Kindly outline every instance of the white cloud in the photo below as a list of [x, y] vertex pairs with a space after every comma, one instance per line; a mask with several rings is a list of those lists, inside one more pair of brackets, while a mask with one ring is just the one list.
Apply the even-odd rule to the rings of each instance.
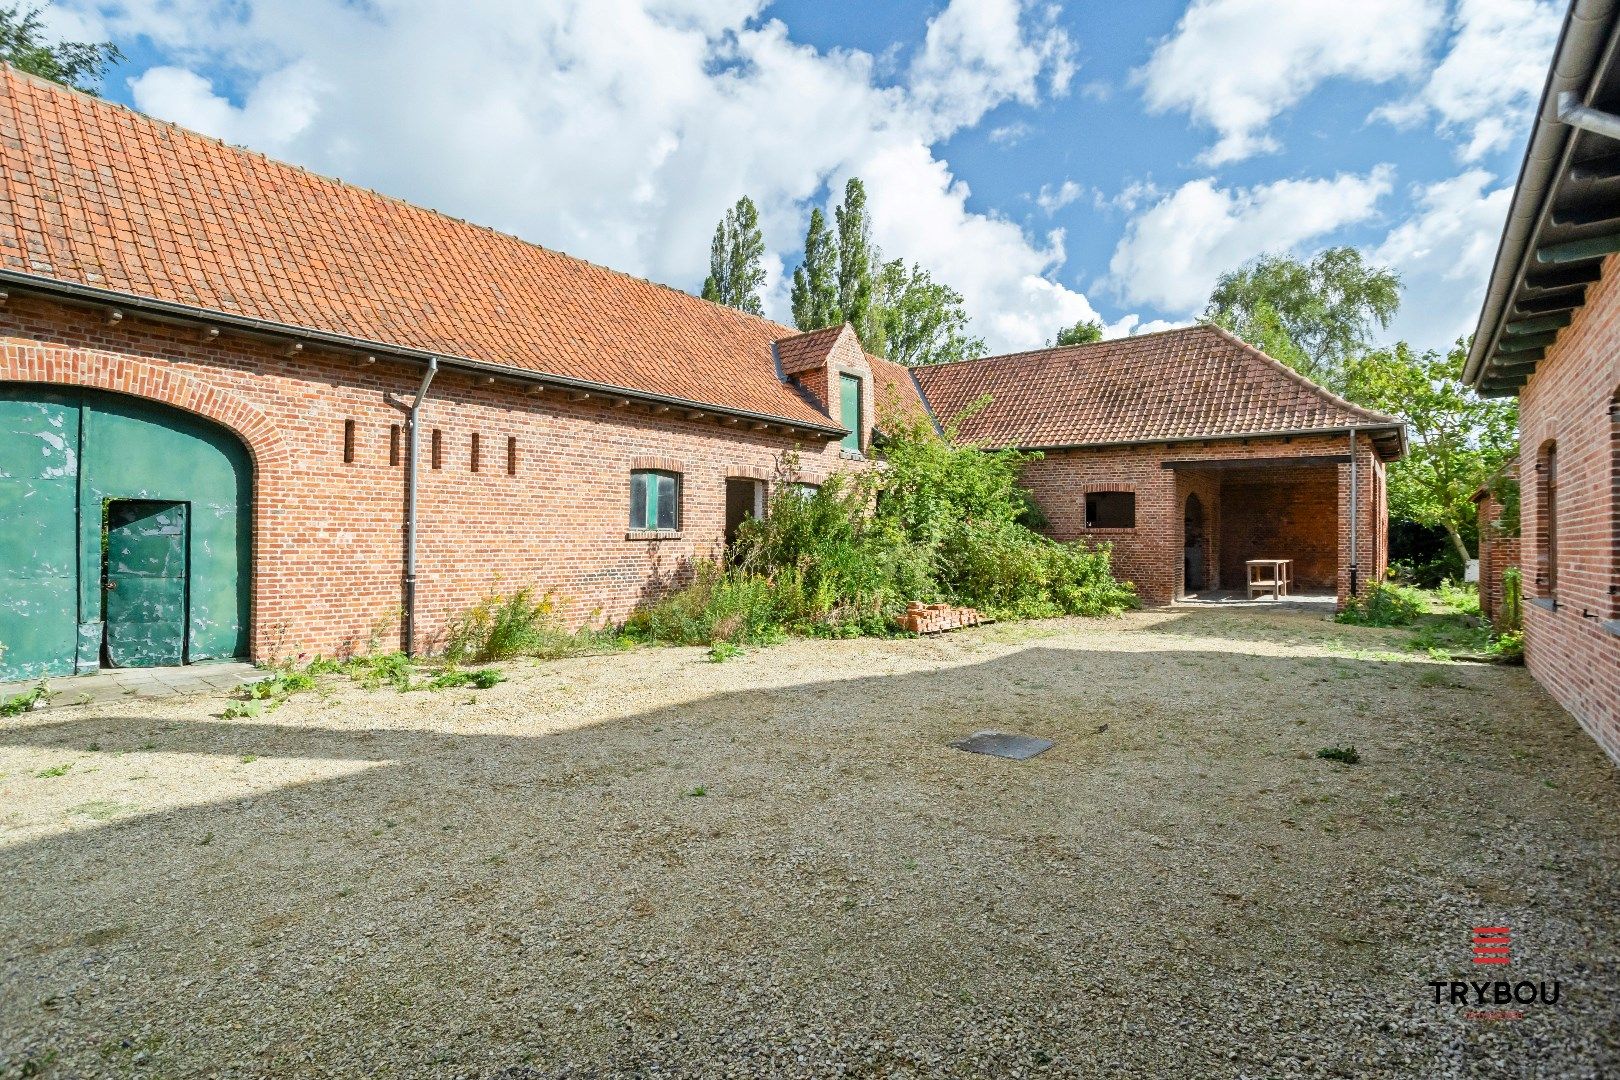
[[1376, 111], [1373, 116], [1406, 127], [1433, 115], [1440, 130], [1462, 141], [1458, 153], [1464, 161], [1476, 161], [1488, 153], [1506, 148], [1527, 131], [1541, 92], [1562, 19], [1562, 4], [1541, 0], [1460, 0], [1450, 24], [1451, 35], [1447, 52], [1417, 94]]
[[1405, 338], [1420, 347], [1444, 348], [1459, 336], [1471, 331], [1477, 319], [1486, 279], [1506, 217], [1512, 190], [1507, 184], [1493, 188], [1494, 176], [1477, 168], [1452, 178], [1414, 190], [1415, 213], [1390, 230], [1380, 245], [1368, 253], [1369, 262], [1396, 268], [1405, 284], [1402, 309], [1388, 332], [1391, 338]]
[[1171, 34], [1159, 43], [1148, 63], [1135, 74], [1152, 112], [1182, 111], [1216, 131], [1219, 141], [1202, 156], [1206, 164], [1222, 164], [1278, 149], [1278, 142], [1267, 130], [1273, 120], [1329, 78], [1343, 77], [1382, 84], [1422, 68], [1428, 43], [1445, 13], [1441, 0], [1194, 0]]
[[1202, 309], [1219, 275], [1266, 251], [1287, 251], [1349, 225], [1367, 221], [1375, 215], [1378, 201], [1392, 190], [1393, 168], [1382, 164], [1364, 175], [1342, 174], [1331, 179], [1284, 180], [1248, 188], [1221, 188], [1210, 178], [1187, 182], [1131, 220], [1110, 261], [1110, 278], [1115, 289], [1128, 301], [1150, 304], [1169, 314], [1193, 315]]
[[1099, 317], [1086, 297], [1053, 280], [1051, 275], [1064, 261], [1063, 230], [1049, 231], [1042, 246], [1034, 246], [1019, 226], [1004, 218], [970, 212], [966, 206], [970, 188], [920, 145], [897, 142], [853, 161], [851, 170], [866, 179], [874, 221], [874, 239], [884, 251], [918, 261], [961, 292], [970, 311], [975, 312], [974, 332], [984, 336], [993, 352], [1039, 346], [1054, 335], [1059, 328]]
[[1051, 215], [1078, 199], [1085, 190], [1073, 180], [1066, 180], [1055, 188], [1051, 185], [1043, 185], [1035, 197], [1036, 204], [1047, 214]]
[[1055, 24], [1055, 7], [1028, 13], [1020, 0], [956, 0], [928, 22], [924, 45], [910, 67], [911, 96], [950, 131], [977, 123], [989, 108], [1012, 99], [1031, 106], [1037, 102], [1043, 77], [1049, 93], [1057, 97], [1065, 94], [1075, 69], [1073, 45], [1065, 32]]
[[1003, 146], [1015, 146], [1031, 133], [1030, 125], [1021, 121], [992, 128], [988, 133], [987, 137], [991, 143]]
[[471, 0], [452, 6], [417, 0], [379, 6], [336, 0], [130, 0], [104, 8], [88, 0], [65, 0], [116, 39], [147, 38], [162, 61], [130, 81], [138, 107], [226, 139], [637, 274], [691, 288], [702, 280], [713, 223], [741, 193], [757, 200], [770, 251], [771, 310], [786, 315], [781, 256], [797, 254], [809, 202], [852, 173], [868, 179], [878, 240], [889, 252], [918, 261], [966, 295], [976, 328], [997, 349], [1038, 344], [1064, 324], [1095, 314], [1085, 297], [1054, 280], [1065, 256], [1061, 232], [1033, 238], [1009, 221], [966, 208], [966, 191], [932, 147], [1002, 104], [1032, 105], [1067, 90], [1074, 68], [1072, 45], [1041, 0], [952, 0], [933, 20], [911, 66], [887, 80], [874, 57], [856, 50], [819, 50], [793, 41], [786, 25], [763, 17], [765, 0]]
[[318, 80], [305, 65], [293, 65], [269, 74], [254, 87], [240, 108], [214, 92], [208, 81], [188, 69], [166, 66], [150, 68], [131, 81], [133, 94], [144, 110], [185, 127], [211, 134], [223, 141], [237, 145], [282, 146], [292, 142], [314, 119]]

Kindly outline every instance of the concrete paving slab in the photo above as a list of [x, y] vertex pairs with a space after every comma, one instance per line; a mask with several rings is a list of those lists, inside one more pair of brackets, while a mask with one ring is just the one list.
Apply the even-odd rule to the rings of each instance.
[[[263, 677], [263, 673], [249, 663], [241, 661], [209, 661], [180, 667], [108, 669], [90, 674], [52, 678], [44, 681], [52, 696], [44, 707], [53, 708], [100, 703], [122, 699], [132, 695], [144, 698], [158, 698], [202, 692], [216, 693], [233, 691], [244, 683]], [[31, 692], [39, 684], [37, 680], [0, 684], [0, 700]]]

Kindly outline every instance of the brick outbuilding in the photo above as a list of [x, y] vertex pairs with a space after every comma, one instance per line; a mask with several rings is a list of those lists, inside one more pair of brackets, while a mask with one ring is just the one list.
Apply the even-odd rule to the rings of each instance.
[[1404, 428], [1393, 418], [1349, 404], [1216, 326], [1198, 326], [1142, 336], [916, 369], [917, 381], [935, 414], [962, 438], [993, 448], [1039, 452], [1022, 473], [1056, 539], [1109, 541], [1119, 575], [1133, 580], [1146, 603], [1163, 604], [1186, 596], [1245, 590], [1249, 559], [1290, 559], [1299, 591], [1335, 593], [1340, 600], [1382, 579], [1387, 565], [1386, 463], [1404, 453]]
[[1484, 394], [1519, 396], [1519, 562], [1523, 570], [1525, 650], [1528, 668], [1616, 760], [1620, 760], [1620, 254], [1620, 72], [1611, 60], [1620, 44], [1620, 4], [1613, 0], [1580, 0], [1570, 6], [1512, 202], [1464, 376]]
[[[0, 66], [0, 679], [245, 655], [257, 658], [376, 645], [432, 649], [450, 618], [493, 588], [535, 587], [566, 599], [568, 618], [618, 620], [720, 551], [739, 523], [764, 507], [772, 483], [818, 484], [837, 470], [867, 468], [887, 418], [930, 411], [913, 372], [865, 353], [849, 327], [796, 330], [247, 152]], [[992, 406], [963, 427], [968, 438], [1047, 451], [1026, 473], [1058, 536], [1114, 540], [1120, 567], [1153, 603], [1182, 594], [1189, 550], [1197, 550], [1205, 589], [1231, 586], [1246, 553], [1294, 558], [1300, 584], [1346, 594], [1353, 567], [1369, 583], [1383, 571], [1383, 462], [1400, 450], [1398, 426], [1335, 399], [1218, 330], [1196, 328], [1117, 343], [960, 365], [925, 374], [935, 416], [954, 415], [984, 375], [996, 374]]]

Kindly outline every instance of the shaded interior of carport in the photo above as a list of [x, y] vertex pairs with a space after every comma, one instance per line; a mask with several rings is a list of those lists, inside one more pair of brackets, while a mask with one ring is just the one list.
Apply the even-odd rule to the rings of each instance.
[[1337, 591], [1341, 505], [1338, 465], [1345, 458], [1324, 456], [1309, 458], [1254, 458], [1165, 462], [1165, 467], [1175, 470], [1183, 556], [1180, 596], [1194, 596], [1220, 592], [1246, 592], [1249, 560], [1290, 559], [1295, 594], [1333, 594]]

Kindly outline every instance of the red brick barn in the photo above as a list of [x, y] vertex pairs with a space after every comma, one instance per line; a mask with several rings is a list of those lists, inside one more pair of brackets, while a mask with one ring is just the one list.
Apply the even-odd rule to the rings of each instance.
[[[847, 328], [802, 335], [789, 328], [246, 152], [0, 66], [0, 646], [0, 679], [247, 654], [254, 658], [406, 640], [430, 648], [449, 618], [491, 588], [536, 585], [571, 600], [570, 617], [617, 619], [719, 548], [743, 515], [757, 512], [783, 452], [798, 453], [801, 483], [865, 461], [881, 400], [921, 406], [908, 371], [865, 355]], [[419, 418], [414, 512], [411, 491], [413, 410]]]
[[1487, 395], [1517, 394], [1519, 401], [1520, 563], [1524, 574], [1526, 658], [1531, 673], [1572, 713], [1610, 754], [1620, 761], [1620, 263], [1620, 71], [1613, 60], [1619, 41], [1620, 5], [1611, 0], [1582, 0], [1570, 7], [1492, 272], [1464, 377]]
[[1146, 603], [1163, 604], [1185, 596], [1245, 590], [1249, 559], [1290, 559], [1298, 591], [1347, 596], [1382, 579], [1387, 563], [1386, 463], [1404, 452], [1404, 428], [1395, 419], [1347, 403], [1219, 328], [1199, 326], [1128, 338], [917, 369], [918, 382], [937, 417], [965, 439], [991, 447], [1037, 451], [1042, 456], [1022, 473], [1057, 539], [1109, 541], [1120, 576], [1133, 580]]

